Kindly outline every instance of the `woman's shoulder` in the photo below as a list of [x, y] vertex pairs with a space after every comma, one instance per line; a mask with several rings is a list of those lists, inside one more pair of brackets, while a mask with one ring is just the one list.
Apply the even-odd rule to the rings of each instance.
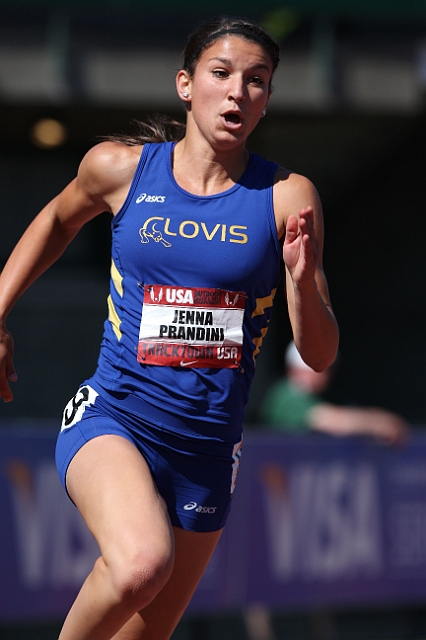
[[280, 166], [276, 171], [274, 183], [274, 199], [278, 202], [282, 200], [292, 205], [295, 202], [302, 207], [311, 205], [312, 207], [319, 199], [317, 189], [311, 180], [305, 176]]
[[139, 145], [128, 145], [120, 142], [112, 141], [103, 141], [90, 149], [83, 158], [80, 164], [78, 174], [78, 178], [81, 184], [91, 193], [106, 193], [114, 191], [121, 188], [131, 182], [137, 167], [143, 147]]
[[135, 168], [139, 161], [143, 146], [139, 145], [128, 145], [121, 142], [111, 141], [104, 141], [95, 145], [86, 153], [81, 162], [80, 167], [88, 171], [95, 172], [106, 172], [122, 170], [129, 166]]
[[279, 190], [301, 190], [305, 189], [310, 190], [315, 190], [315, 187], [310, 179], [303, 175], [282, 166], [278, 166], [275, 176], [274, 186]]
[[289, 170], [283, 167], [279, 167], [275, 175], [274, 188], [274, 208], [277, 225], [280, 234], [283, 233], [287, 220], [290, 215], [297, 215], [301, 209], [308, 207], [312, 207], [316, 216], [322, 216], [322, 209], [320, 199], [316, 188], [310, 179], [305, 176]]

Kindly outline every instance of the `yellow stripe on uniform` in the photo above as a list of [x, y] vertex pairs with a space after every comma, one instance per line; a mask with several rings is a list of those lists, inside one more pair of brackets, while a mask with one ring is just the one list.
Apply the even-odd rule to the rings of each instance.
[[256, 307], [251, 316], [253, 318], [264, 313], [265, 308], [272, 307], [273, 305], [273, 300], [277, 290], [276, 288], [272, 290], [270, 295], [263, 298], [258, 298], [256, 301]]
[[[258, 298], [256, 301], [256, 307], [251, 316], [253, 318], [257, 316], [263, 315], [265, 309], [273, 306], [273, 301], [277, 290], [276, 288], [272, 290], [270, 295], [263, 298]], [[252, 340], [255, 346], [255, 349], [253, 353], [253, 360], [255, 361], [257, 356], [259, 353], [264, 339], [266, 335], [268, 330], [268, 326], [261, 329], [261, 336]]]
[[113, 260], [111, 262], [111, 277], [114, 284], [116, 290], [120, 296], [121, 297], [123, 296], [123, 292], [122, 283], [123, 278], [119, 272]]
[[108, 311], [108, 318], [111, 323], [113, 329], [116, 336], [118, 340], [121, 340], [122, 334], [121, 329], [120, 331], [121, 322], [114, 306], [113, 301], [110, 294], [107, 299]]

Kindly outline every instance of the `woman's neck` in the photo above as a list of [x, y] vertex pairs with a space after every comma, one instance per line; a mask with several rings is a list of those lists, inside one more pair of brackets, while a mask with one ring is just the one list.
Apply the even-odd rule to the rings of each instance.
[[236, 184], [243, 174], [247, 167], [250, 155], [244, 146], [224, 151], [216, 151], [207, 144], [192, 144], [186, 137], [175, 145], [173, 159], [173, 173], [176, 181], [180, 187], [195, 195], [213, 195], [227, 190]]

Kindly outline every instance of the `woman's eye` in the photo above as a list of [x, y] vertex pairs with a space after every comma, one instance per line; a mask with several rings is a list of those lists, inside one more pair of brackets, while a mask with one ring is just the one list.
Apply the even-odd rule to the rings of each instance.
[[217, 69], [219, 70], [214, 70], [213, 73], [214, 76], [219, 78], [223, 78], [227, 77], [228, 74], [227, 73], [225, 70]]
[[255, 76], [255, 77], [250, 78], [250, 82], [257, 85], [262, 85], [264, 84], [264, 80], [260, 77]]

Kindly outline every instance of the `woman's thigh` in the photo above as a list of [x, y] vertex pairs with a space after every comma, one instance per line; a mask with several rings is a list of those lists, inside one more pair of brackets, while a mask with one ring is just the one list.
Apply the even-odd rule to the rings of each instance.
[[157, 489], [147, 464], [138, 450], [129, 440], [117, 435], [102, 435], [88, 441], [75, 455], [69, 464], [66, 480], [68, 493], [79, 510], [97, 541], [106, 564], [126, 559], [139, 548], [154, 549], [173, 556], [173, 534], [165, 503]]

